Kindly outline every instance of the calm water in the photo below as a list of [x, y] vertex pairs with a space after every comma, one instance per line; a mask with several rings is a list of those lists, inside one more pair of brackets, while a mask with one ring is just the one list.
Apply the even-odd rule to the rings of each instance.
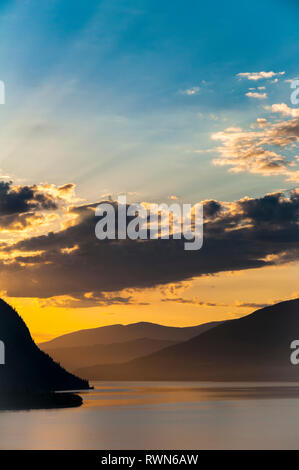
[[97, 382], [94, 390], [83, 394], [84, 404], [81, 408], [60, 410], [17, 412], [0, 412], [0, 449], [176, 449], [247, 449], [254, 448], [299, 449], [299, 383], [282, 386], [278, 384], [244, 384], [233, 383], [225, 384], [199, 383], [121, 382], [117, 383]]

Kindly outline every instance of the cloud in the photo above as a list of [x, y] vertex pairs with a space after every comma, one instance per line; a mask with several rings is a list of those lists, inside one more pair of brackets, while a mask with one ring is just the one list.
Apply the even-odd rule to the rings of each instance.
[[235, 307], [242, 308], [259, 309], [267, 307], [268, 306], [273, 304], [271, 303], [264, 303], [246, 302], [242, 302], [237, 300], [234, 304]]
[[136, 289], [183, 282], [194, 277], [221, 272], [258, 268], [288, 262], [298, 258], [299, 229], [298, 225], [299, 205], [299, 190], [293, 190], [288, 196], [281, 192], [266, 195], [260, 198], [244, 198], [231, 202], [211, 200], [203, 201], [204, 209], [204, 244], [202, 250], [190, 252], [184, 250], [184, 240], [107, 240], [101, 241], [96, 238], [94, 231], [97, 220], [95, 213], [96, 203], [70, 207], [67, 213], [73, 217], [71, 224], [65, 228], [38, 236], [30, 236], [20, 242], [0, 245], [0, 282], [9, 297], [35, 297], [43, 299], [52, 298], [52, 302], [73, 306], [89, 306], [130, 303], [135, 301], [130, 292], [123, 293], [124, 289]]
[[267, 302], [263, 303], [249, 302], [244, 302], [237, 300], [234, 302], [234, 306], [240, 308], [251, 308], [258, 309], [270, 306], [287, 300], [294, 299], [298, 299], [299, 295], [299, 292], [294, 292], [286, 298], [278, 298], [272, 299]]
[[0, 184], [0, 215], [3, 216], [15, 214], [20, 214], [32, 211], [33, 210], [42, 210], [57, 209], [57, 204], [55, 198], [41, 187], [35, 185], [31, 186], [12, 186], [11, 182], [2, 182]]
[[67, 207], [70, 202], [75, 200], [72, 196], [74, 188], [73, 185], [66, 185], [62, 188], [47, 184], [37, 185], [15, 185], [10, 181], [0, 181], [0, 230], [2, 238], [10, 239], [24, 238], [28, 232], [32, 232], [40, 227], [53, 226], [58, 219], [58, 213], [62, 210]]
[[113, 305], [148, 305], [148, 303], [138, 301], [134, 295], [134, 289], [126, 289], [117, 293], [105, 292], [96, 293], [94, 292], [87, 292], [77, 295], [61, 295], [39, 300], [39, 304], [42, 308], [46, 307], [65, 308], [89, 308], [97, 306], [103, 306], [107, 307]]
[[200, 91], [200, 87], [196, 86], [183, 90], [180, 90], [180, 93], [186, 95], [190, 96], [198, 94]]
[[246, 95], [247, 97], [257, 99], [266, 99], [267, 97], [267, 93], [250, 92], [247, 92]]
[[[299, 110], [290, 108], [283, 103], [279, 104], [275, 104], [268, 108], [274, 113], [279, 113], [285, 116], [291, 116], [293, 119], [276, 122], [271, 122], [263, 118], [257, 119], [256, 123], [252, 125], [250, 130], [244, 130], [241, 128], [228, 128], [223, 131], [212, 134], [212, 139], [216, 141], [220, 141], [221, 145], [216, 149], [219, 153], [219, 157], [213, 160], [213, 164], [219, 166], [230, 166], [230, 171], [236, 173], [247, 171], [251, 173], [264, 175], [265, 176], [281, 175], [285, 177], [287, 181], [299, 181], [299, 171], [296, 167], [298, 163], [295, 156], [292, 156], [292, 152], [299, 142]], [[254, 129], [258, 126], [258, 130]]]
[[183, 304], [199, 306], [208, 307], [225, 307], [229, 306], [227, 304], [211, 302], [202, 301], [196, 296], [195, 296], [190, 299], [181, 297], [176, 297], [162, 298], [161, 301], [164, 302], [174, 302]]
[[257, 81], [258, 80], [265, 79], [269, 79], [275, 77], [284, 75], [285, 74], [284, 70], [283, 72], [277, 72], [277, 73], [272, 71], [268, 72], [262, 71], [260, 72], [251, 72], [239, 73], [238, 72], [237, 77], [242, 78], [246, 78], [249, 80]]
[[173, 302], [191, 305], [207, 307], [232, 307], [243, 308], [258, 309], [266, 307], [275, 303], [264, 303], [246, 302], [242, 302], [237, 300], [234, 304], [229, 304], [213, 302], [208, 302], [200, 300], [197, 296], [191, 298], [177, 297], [166, 297], [161, 299], [162, 302]]
[[279, 113], [285, 116], [299, 119], [299, 108], [292, 108], [288, 107], [285, 103], [281, 103], [277, 104], [273, 104], [270, 109], [271, 109], [273, 113]]

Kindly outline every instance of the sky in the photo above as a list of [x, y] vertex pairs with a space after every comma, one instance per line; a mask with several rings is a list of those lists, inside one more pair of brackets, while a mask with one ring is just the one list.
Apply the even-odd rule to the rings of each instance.
[[[299, 107], [291, 103], [291, 81], [298, 77], [298, 2], [269, 0], [246, 3], [233, 0], [226, 2], [119, 0], [100, 1], [4, 0], [0, 6], [0, 78], [5, 84], [5, 104], [0, 106], [0, 194], [0, 289], [3, 297], [17, 307], [37, 340], [42, 341], [65, 332], [109, 324], [150, 321], [183, 326], [245, 315], [264, 305], [297, 296], [298, 254]], [[203, 249], [189, 257], [178, 245], [148, 242], [141, 248], [137, 243], [100, 243], [94, 236], [94, 206], [105, 198], [116, 199], [119, 194], [126, 194], [129, 201], [197, 203], [204, 201], [206, 222]]]

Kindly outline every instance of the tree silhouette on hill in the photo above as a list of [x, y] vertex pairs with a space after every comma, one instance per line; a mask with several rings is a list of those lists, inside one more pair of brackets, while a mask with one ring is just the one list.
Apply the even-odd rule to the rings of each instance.
[[57, 363], [47, 354], [41, 351], [32, 339], [28, 328], [18, 313], [8, 304], [4, 300], [0, 299], [0, 340], [5, 344], [5, 364], [0, 366], [0, 393], [19, 392], [33, 392], [31, 393], [65, 390], [76, 390], [89, 388], [88, 381], [82, 379], [68, 372]]

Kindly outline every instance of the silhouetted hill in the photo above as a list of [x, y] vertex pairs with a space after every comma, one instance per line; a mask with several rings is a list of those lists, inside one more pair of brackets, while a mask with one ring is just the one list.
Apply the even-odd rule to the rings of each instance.
[[[172, 341], [151, 339], [145, 338], [142, 338], [134, 340], [118, 343], [93, 345], [91, 346], [87, 346], [63, 348], [55, 348], [52, 350], [48, 350], [48, 352], [54, 360], [58, 362], [69, 371], [76, 373], [81, 377], [89, 377], [87, 373], [82, 374], [78, 372], [79, 369], [83, 371], [86, 370], [84, 368], [100, 364], [119, 363], [126, 362], [132, 359], [149, 354], [176, 343]], [[89, 378], [93, 378], [91, 374]]]
[[271, 380], [276, 381], [299, 380], [299, 366], [293, 366], [290, 362], [290, 343], [295, 339], [299, 339], [299, 299], [279, 303], [259, 310], [245, 317], [226, 322], [187, 341], [167, 348], [148, 356], [131, 361], [120, 366], [116, 365], [102, 366], [97, 369], [98, 379], [109, 380], [200, 380], [204, 381], [239, 380]]
[[29, 393], [34, 393], [45, 391], [85, 389], [89, 387], [88, 382], [79, 378], [74, 375], [69, 373], [46, 354], [40, 350], [34, 342], [26, 325], [16, 311], [0, 298], [0, 340], [4, 342], [5, 346], [5, 364], [0, 366], [0, 394], [6, 394], [11, 391], [15, 393], [25, 391]]
[[119, 324], [100, 327], [92, 329], [86, 329], [63, 335], [50, 341], [38, 344], [45, 351], [52, 351], [56, 348], [76, 347], [125, 342], [143, 338], [180, 342], [191, 338], [217, 325], [219, 322], [212, 322], [201, 325], [190, 327], [172, 327], [146, 322], [133, 323], [135, 324], [123, 325]]

